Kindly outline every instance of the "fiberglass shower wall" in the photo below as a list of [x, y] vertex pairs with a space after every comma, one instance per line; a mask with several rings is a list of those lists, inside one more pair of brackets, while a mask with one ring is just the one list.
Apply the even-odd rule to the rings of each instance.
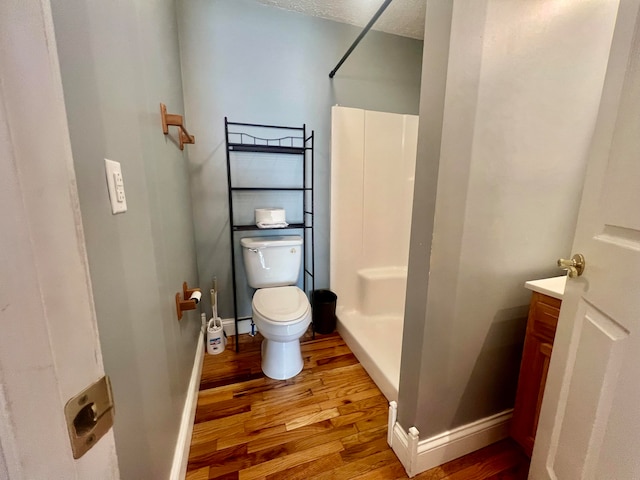
[[331, 288], [337, 293], [339, 306], [345, 310], [357, 310], [367, 315], [388, 314], [403, 315], [405, 294], [416, 155], [418, 116], [387, 113], [335, 106], [332, 110], [331, 211], [331, 233], [330, 246], [331, 254], [330, 277]]

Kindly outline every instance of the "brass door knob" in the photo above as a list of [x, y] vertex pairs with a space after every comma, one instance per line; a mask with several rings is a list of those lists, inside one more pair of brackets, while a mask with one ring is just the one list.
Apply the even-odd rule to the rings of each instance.
[[557, 262], [558, 267], [568, 271], [568, 275], [571, 279], [581, 275], [586, 267], [584, 256], [581, 254], [576, 254], [570, 259], [566, 259], [560, 258]]

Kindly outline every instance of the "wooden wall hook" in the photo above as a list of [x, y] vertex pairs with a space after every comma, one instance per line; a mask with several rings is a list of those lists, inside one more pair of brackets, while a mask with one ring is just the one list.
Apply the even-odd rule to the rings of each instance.
[[166, 104], [160, 103], [162, 127], [163, 132], [166, 136], [169, 132], [168, 126], [177, 126], [179, 129], [179, 146], [182, 151], [184, 148], [184, 144], [195, 144], [195, 136], [189, 134], [184, 125], [183, 119], [182, 115], [167, 113]]

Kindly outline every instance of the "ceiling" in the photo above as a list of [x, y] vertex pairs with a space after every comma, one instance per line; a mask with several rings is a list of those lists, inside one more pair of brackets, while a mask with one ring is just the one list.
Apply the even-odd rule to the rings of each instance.
[[[367, 24], [382, 4], [384, 0], [256, 0], [260, 3], [300, 13], [358, 26], [363, 27]], [[423, 40], [426, 0], [393, 0], [371, 29], [384, 32]]]

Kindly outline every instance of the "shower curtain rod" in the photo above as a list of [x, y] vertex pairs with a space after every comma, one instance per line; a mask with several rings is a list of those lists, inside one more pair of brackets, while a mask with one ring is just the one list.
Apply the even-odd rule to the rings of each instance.
[[366, 34], [391, 2], [393, 0], [385, 0], [381, 6], [368, 23], [341, 59], [333, 70], [329, 74], [329, 78], [333, 78], [338, 70]]

